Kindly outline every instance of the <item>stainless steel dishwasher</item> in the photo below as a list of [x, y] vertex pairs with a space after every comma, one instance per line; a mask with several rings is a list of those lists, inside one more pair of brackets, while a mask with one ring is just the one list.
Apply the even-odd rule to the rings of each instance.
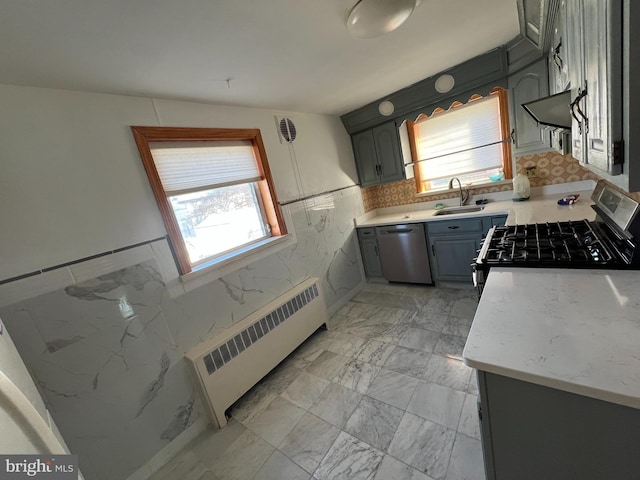
[[433, 284], [428, 255], [428, 250], [424, 226], [423, 224], [418, 223], [376, 227], [376, 234], [384, 279], [388, 281]]

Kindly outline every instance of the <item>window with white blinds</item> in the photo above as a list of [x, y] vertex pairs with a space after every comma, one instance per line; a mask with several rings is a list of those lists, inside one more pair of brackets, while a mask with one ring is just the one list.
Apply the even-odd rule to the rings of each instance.
[[501, 103], [498, 95], [492, 95], [452, 108], [447, 111], [433, 114], [414, 123], [415, 150], [417, 154], [416, 162], [423, 191], [446, 188], [449, 178], [459, 177], [463, 183], [470, 184], [489, 181], [489, 175], [498, 174], [503, 169], [504, 159], [503, 143], [509, 140], [504, 138], [504, 132], [501, 120]]
[[219, 141], [217, 142], [151, 142], [150, 147], [154, 162], [166, 193], [172, 195], [187, 193], [207, 188], [216, 188], [261, 180], [261, 176], [251, 142], [247, 141]]
[[230, 261], [251, 251], [262, 248], [270, 238], [286, 234], [286, 228], [278, 205], [259, 129], [211, 129], [160, 127], [131, 127], [169, 236], [180, 273], [185, 274], [195, 269]]

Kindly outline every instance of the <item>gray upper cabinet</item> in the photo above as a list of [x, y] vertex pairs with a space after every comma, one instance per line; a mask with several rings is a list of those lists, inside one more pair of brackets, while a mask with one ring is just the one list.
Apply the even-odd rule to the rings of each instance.
[[557, 8], [558, 0], [517, 0], [517, 7], [521, 34], [535, 46], [538, 50], [546, 52], [553, 36], [553, 25]]
[[549, 54], [549, 84], [550, 94], [554, 94], [562, 92], [568, 89], [570, 84], [568, 64], [567, 35], [566, 0], [561, 0], [559, 4], [556, 20], [553, 30], [552, 41]]
[[508, 80], [509, 92], [511, 125], [514, 135], [513, 155], [517, 157], [538, 152], [547, 151], [551, 148], [550, 135], [549, 130], [540, 128], [537, 123], [521, 106], [522, 104], [548, 95], [547, 59], [543, 58], [518, 72], [509, 76]]
[[400, 146], [399, 134], [395, 122], [391, 121], [352, 136], [352, 142], [354, 150], [354, 155], [361, 186], [368, 186], [400, 180], [404, 179], [404, 169]]
[[572, 142], [573, 156], [588, 167], [610, 175], [618, 175], [622, 172], [623, 154], [622, 144], [623, 134], [622, 111], [622, 4], [619, 0], [567, 0], [567, 34], [569, 45], [569, 67], [572, 96], [575, 102], [572, 112], [574, 116], [572, 127]]
[[355, 160], [360, 182], [362, 186], [372, 185], [378, 183], [379, 179], [379, 173], [378, 158], [375, 147], [372, 129], [352, 136], [352, 141]]
[[[566, 0], [566, 15], [568, 67], [572, 98], [575, 99], [578, 94], [578, 90], [582, 88], [584, 84], [584, 58], [583, 47], [582, 0]], [[583, 151], [583, 138], [582, 123], [578, 122], [579, 114], [575, 108], [572, 108], [572, 113], [574, 117], [571, 130], [571, 144], [572, 156], [582, 162], [585, 157]]]
[[[622, 118], [620, 106], [622, 102], [621, 59], [621, 43], [622, 39], [621, 24], [622, 19], [621, 2], [609, 0], [584, 0], [584, 20], [585, 85], [587, 90], [586, 101], [586, 115], [588, 119], [588, 126], [585, 130], [586, 137], [587, 163], [600, 170], [615, 175], [622, 173], [622, 151], [615, 144], [622, 141]], [[606, 18], [618, 18], [617, 27], [615, 21], [607, 25]]]

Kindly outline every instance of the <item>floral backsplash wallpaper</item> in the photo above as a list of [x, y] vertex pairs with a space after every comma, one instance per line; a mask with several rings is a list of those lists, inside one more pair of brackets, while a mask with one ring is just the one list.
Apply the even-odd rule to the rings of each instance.
[[[582, 167], [578, 161], [569, 154], [563, 155], [556, 152], [547, 152], [520, 157], [516, 161], [516, 173], [524, 173], [525, 168], [532, 166], [537, 166], [537, 176], [529, 179], [532, 187], [588, 180], [601, 180], [596, 174]], [[362, 194], [365, 213], [380, 208], [454, 198], [458, 197], [457, 192], [446, 192], [429, 195], [416, 196], [415, 178], [376, 186], [362, 188]], [[512, 182], [499, 182], [494, 185], [490, 184], [475, 188], [469, 188], [471, 195], [477, 195], [512, 190]], [[629, 195], [640, 202], [640, 191]]]

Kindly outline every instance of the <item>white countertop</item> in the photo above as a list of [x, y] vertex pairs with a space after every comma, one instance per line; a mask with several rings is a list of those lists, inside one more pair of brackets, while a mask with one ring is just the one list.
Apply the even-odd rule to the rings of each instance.
[[559, 269], [492, 268], [483, 292], [463, 354], [465, 363], [477, 369], [610, 402], [640, 409], [640, 295], [640, 271]]
[[[434, 216], [437, 210], [432, 207], [435, 202], [429, 202], [428, 207], [421, 210], [415, 210], [416, 205], [397, 207], [371, 212], [355, 219], [356, 227], [362, 227], [446, 220], [501, 214], [508, 214], [507, 224], [509, 225], [587, 219], [591, 221], [595, 219], [595, 212], [590, 207], [593, 203], [590, 199], [591, 191], [570, 191], [547, 195], [532, 196], [528, 201], [514, 202], [510, 199], [490, 201], [485, 205], [485, 209], [481, 211], [461, 214]], [[580, 197], [576, 204], [569, 206], [559, 206], [557, 201], [567, 195], [579, 193]], [[456, 199], [450, 199], [443, 202], [450, 206], [455, 205]], [[468, 203], [473, 205], [473, 201]]]

